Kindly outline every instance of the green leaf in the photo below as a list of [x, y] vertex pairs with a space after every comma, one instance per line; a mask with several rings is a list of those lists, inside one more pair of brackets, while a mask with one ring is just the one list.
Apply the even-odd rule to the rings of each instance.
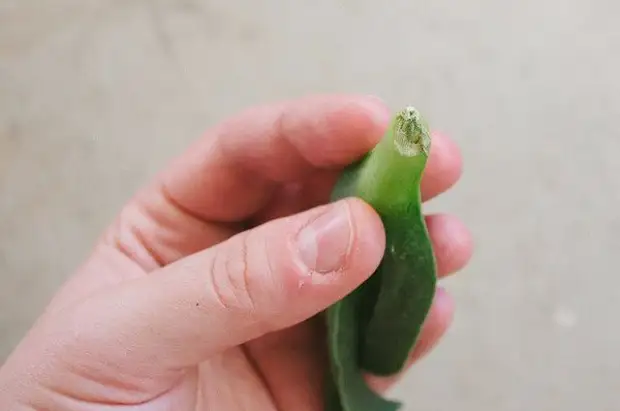
[[436, 284], [436, 262], [422, 212], [420, 184], [430, 150], [431, 140], [427, 125], [415, 108], [407, 107], [395, 116], [384, 137], [374, 149], [343, 172], [332, 193], [332, 201], [352, 196], [359, 197], [368, 203], [380, 216], [386, 232], [386, 249], [382, 261], [374, 274], [353, 292], [327, 309], [328, 342], [330, 357], [330, 372], [325, 400], [327, 411], [396, 411], [401, 404], [383, 398], [372, 391], [365, 382], [364, 371], [377, 375], [390, 376], [402, 370], [416, 342], [433, 300]]

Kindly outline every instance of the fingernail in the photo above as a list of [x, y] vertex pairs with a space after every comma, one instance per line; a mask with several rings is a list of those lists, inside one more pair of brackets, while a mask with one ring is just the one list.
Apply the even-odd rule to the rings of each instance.
[[298, 235], [297, 242], [301, 259], [306, 266], [311, 270], [320, 273], [328, 273], [338, 270], [343, 267], [348, 254], [351, 240], [351, 225], [348, 207], [345, 202], [340, 202], [329, 206], [329, 208], [325, 213], [320, 215], [307, 226], [302, 229]]

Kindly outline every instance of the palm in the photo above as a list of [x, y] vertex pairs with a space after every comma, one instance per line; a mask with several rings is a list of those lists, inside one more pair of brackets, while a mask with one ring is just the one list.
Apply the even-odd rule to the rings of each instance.
[[221, 354], [201, 365], [197, 385], [199, 389], [197, 411], [224, 409], [237, 410], [250, 409], [258, 411], [267, 411], [285, 409], [321, 411], [321, 398], [323, 365], [322, 350], [315, 324], [305, 323], [284, 331], [278, 332], [259, 339]]
[[[270, 411], [284, 409], [293, 409], [303, 411], [321, 411], [322, 381], [324, 369], [324, 351], [321, 341], [321, 331], [319, 321], [310, 321], [266, 336], [241, 346], [235, 347], [215, 356], [196, 367], [187, 370], [185, 375], [179, 382], [162, 381], [166, 394], [160, 395], [153, 394], [153, 398], [143, 403], [139, 409], [145, 411], [168, 410], [171, 403], [180, 407], [175, 409], [182, 411], [240, 410]], [[106, 401], [113, 402], [109, 397]]]

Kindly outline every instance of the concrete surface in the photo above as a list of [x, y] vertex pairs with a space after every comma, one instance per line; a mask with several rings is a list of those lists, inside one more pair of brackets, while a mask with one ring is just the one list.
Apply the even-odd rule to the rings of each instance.
[[215, 121], [251, 104], [313, 92], [342, 91], [376, 93], [396, 108], [412, 101], [427, 113], [433, 125], [450, 134], [462, 145], [466, 166], [463, 181], [455, 190], [432, 204], [433, 209], [458, 213], [473, 228], [478, 252], [469, 268], [445, 284], [455, 295], [458, 309], [453, 327], [439, 348], [413, 371], [393, 394], [408, 400], [411, 411], [620, 410], [620, 329], [615, 318], [620, 308], [620, 277], [616, 263], [620, 241], [620, 160], [620, 80], [620, 32], [616, 28], [620, 4], [610, 1], [425, 1], [315, 0], [311, 2], [204, 0], [37, 0], [0, 0], [0, 359], [5, 357], [27, 330], [53, 292], [80, 261], [121, 204], [164, 163]]

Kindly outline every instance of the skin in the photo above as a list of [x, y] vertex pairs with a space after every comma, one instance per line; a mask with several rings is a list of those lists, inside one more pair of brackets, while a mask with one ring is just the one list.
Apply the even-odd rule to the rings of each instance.
[[[380, 219], [368, 205], [355, 198], [328, 204], [329, 194], [340, 170], [377, 144], [391, 116], [384, 104], [373, 97], [329, 94], [253, 108], [216, 125], [129, 201], [100, 239], [93, 252], [58, 293], [0, 370], [0, 409], [23, 410], [219, 410], [322, 410], [322, 375], [327, 364], [321, 316], [314, 316], [361, 284], [376, 268], [384, 251], [385, 235]], [[468, 262], [472, 252], [471, 235], [459, 220], [449, 215], [426, 216], [441, 278], [456, 272]], [[445, 136], [434, 134], [432, 151], [422, 184], [422, 196], [426, 201], [451, 188], [462, 174], [458, 148]], [[414, 363], [434, 347], [449, 326], [454, 305], [448, 295], [439, 289], [410, 363]], [[368, 382], [378, 393], [384, 393], [400, 376], [386, 378], [367, 375]]]

